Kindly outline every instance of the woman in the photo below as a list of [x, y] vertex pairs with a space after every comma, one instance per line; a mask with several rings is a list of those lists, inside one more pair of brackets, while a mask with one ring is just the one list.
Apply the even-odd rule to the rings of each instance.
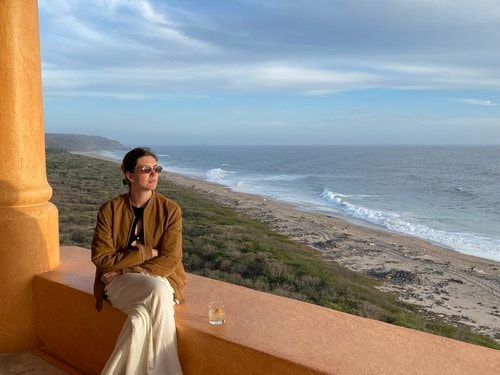
[[181, 302], [184, 296], [185, 274], [182, 262], [182, 216], [180, 207], [174, 202], [155, 192], [161, 168], [157, 163], [158, 157], [147, 148], [135, 148], [125, 155], [121, 166], [124, 176], [123, 182], [129, 186], [129, 192], [112, 199], [101, 206], [98, 215], [92, 246], [92, 260], [97, 269], [94, 290], [97, 310], [101, 311], [103, 298], [107, 298], [113, 306], [126, 313], [128, 317], [117, 340], [115, 348], [101, 374], [182, 374], [177, 352], [176, 336], [174, 316], [174, 305]]

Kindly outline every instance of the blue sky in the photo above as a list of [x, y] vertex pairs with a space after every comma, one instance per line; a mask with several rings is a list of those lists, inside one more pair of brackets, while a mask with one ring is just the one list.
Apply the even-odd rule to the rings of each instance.
[[497, 0], [178, 0], [39, 0], [45, 128], [49, 132], [101, 135], [128, 144], [445, 144], [500, 144], [500, 7]]

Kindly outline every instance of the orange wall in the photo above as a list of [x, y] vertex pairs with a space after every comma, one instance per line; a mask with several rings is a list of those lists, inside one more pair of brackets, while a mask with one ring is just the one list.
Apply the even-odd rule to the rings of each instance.
[[[176, 307], [179, 353], [185, 374], [305, 374], [333, 374], [342, 375], [371, 374], [465, 374], [497, 375], [500, 367], [500, 351], [477, 346], [331, 310], [310, 304], [251, 290], [246, 288], [189, 274], [185, 302]], [[107, 304], [101, 313], [95, 312], [91, 295], [93, 268], [89, 259], [89, 250], [72, 247], [61, 249], [62, 264], [58, 269], [36, 277], [36, 330], [49, 352], [61, 356], [78, 368], [86, 368], [97, 373], [114, 346], [114, 342], [125, 316]], [[212, 299], [224, 300], [227, 311], [227, 322], [221, 326], [208, 325], [207, 304]]]

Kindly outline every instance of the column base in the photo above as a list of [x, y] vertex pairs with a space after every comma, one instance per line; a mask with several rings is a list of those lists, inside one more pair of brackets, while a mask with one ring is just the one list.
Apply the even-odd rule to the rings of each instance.
[[38, 347], [40, 343], [34, 332], [33, 276], [54, 269], [59, 265], [58, 210], [52, 203], [48, 202], [43, 204], [17, 207], [0, 207], [0, 262], [1, 266], [0, 279], [0, 352], [18, 351]]

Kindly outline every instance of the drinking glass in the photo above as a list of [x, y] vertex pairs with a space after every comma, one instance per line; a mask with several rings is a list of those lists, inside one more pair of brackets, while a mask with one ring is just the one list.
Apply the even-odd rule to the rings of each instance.
[[209, 323], [213, 325], [220, 325], [224, 323], [225, 321], [225, 310], [223, 302], [219, 301], [211, 301], [208, 306], [208, 311]]

